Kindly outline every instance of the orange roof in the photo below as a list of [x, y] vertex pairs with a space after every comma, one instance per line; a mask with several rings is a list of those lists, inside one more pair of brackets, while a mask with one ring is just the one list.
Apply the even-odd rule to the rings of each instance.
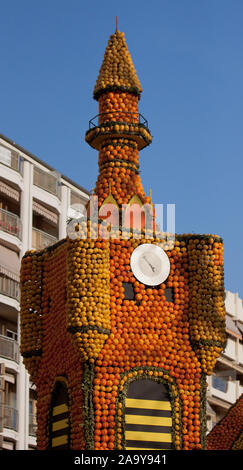
[[142, 91], [142, 89], [128, 49], [125, 40], [124, 33], [117, 30], [114, 34], [110, 36], [107, 47], [105, 51], [104, 57], [94, 89], [94, 98], [98, 99], [99, 95], [104, 91], [118, 89], [135, 93], [139, 96]]
[[224, 417], [219, 421], [208, 435], [207, 438], [207, 443], [206, 450], [243, 450], [243, 393], [236, 402], [229, 409]]

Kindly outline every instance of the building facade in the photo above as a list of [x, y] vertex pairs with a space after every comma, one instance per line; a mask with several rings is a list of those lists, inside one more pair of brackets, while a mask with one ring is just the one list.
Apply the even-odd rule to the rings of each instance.
[[226, 291], [225, 303], [226, 311], [226, 321], [227, 343], [225, 350], [218, 359], [212, 376], [208, 377], [207, 406], [207, 426], [208, 432], [218, 423], [228, 410], [238, 399], [243, 392], [243, 300], [239, 297], [238, 293], [234, 293]]
[[23, 364], [19, 349], [20, 339], [20, 324], [19, 317], [20, 303], [19, 282], [21, 258], [27, 250], [35, 249], [39, 250], [53, 244], [58, 240], [66, 237], [66, 227], [70, 206], [76, 204], [86, 204], [89, 197], [88, 191], [59, 173], [41, 160], [13, 142], [8, 138], [0, 134], [0, 448], [12, 450], [25, 450], [35, 448], [36, 444], [36, 394], [35, 389]]

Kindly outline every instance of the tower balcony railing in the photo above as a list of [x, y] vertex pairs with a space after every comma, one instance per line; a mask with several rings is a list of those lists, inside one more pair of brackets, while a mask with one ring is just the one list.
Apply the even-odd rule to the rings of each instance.
[[98, 114], [89, 121], [89, 128], [85, 135], [85, 140], [94, 148], [98, 150], [102, 148], [103, 143], [107, 136], [116, 136], [116, 138], [129, 139], [133, 139], [137, 144], [138, 150], [141, 150], [152, 142], [152, 137], [148, 128], [148, 122], [140, 113], [128, 112], [119, 110], [121, 111], [112, 111], [105, 113]]
[[45, 248], [56, 243], [58, 239], [56, 237], [49, 234], [45, 232], [33, 227], [32, 230], [32, 245], [33, 249], [40, 250]]
[[119, 122], [128, 123], [141, 124], [146, 127], [148, 127], [148, 122], [141, 113], [121, 111], [111, 111], [109, 112], [101, 113], [92, 118], [89, 122], [89, 129], [91, 129], [105, 122], [115, 122], [113, 123]]
[[5, 210], [5, 209], [0, 208], [0, 230], [2, 230], [8, 233], [17, 237], [21, 240], [22, 238], [22, 225], [20, 219], [17, 215]]

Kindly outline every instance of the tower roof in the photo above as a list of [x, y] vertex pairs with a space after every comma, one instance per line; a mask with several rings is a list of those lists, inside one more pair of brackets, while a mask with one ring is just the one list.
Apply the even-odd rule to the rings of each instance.
[[94, 98], [98, 99], [101, 93], [108, 91], [119, 89], [123, 91], [129, 91], [138, 95], [139, 96], [142, 90], [133, 62], [125, 41], [124, 33], [117, 30], [114, 34], [110, 36], [105, 52], [104, 57], [94, 89]]

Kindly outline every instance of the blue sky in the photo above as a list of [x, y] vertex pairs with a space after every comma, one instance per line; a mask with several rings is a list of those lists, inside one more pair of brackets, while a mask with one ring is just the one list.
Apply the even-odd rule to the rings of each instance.
[[1, 13], [0, 22], [0, 94], [0, 132], [4, 134], [61, 172], [88, 189], [95, 186], [98, 154], [85, 143], [84, 136], [90, 119], [98, 113], [98, 106], [92, 94], [109, 36], [115, 32], [115, 19], [118, 15], [118, 30], [123, 30], [143, 91], [138, 110], [147, 118], [154, 142], [140, 153], [141, 176], [146, 193], [151, 187], [153, 203], [176, 204], [176, 233], [209, 233], [222, 235], [225, 246], [225, 287], [243, 297], [243, 252], [242, 248], [243, 230], [242, 216], [243, 138], [243, 2], [239, 0], [179, 0], [121, 1], [43, 0], [39, 2], [32, 0], [0, 0]]

